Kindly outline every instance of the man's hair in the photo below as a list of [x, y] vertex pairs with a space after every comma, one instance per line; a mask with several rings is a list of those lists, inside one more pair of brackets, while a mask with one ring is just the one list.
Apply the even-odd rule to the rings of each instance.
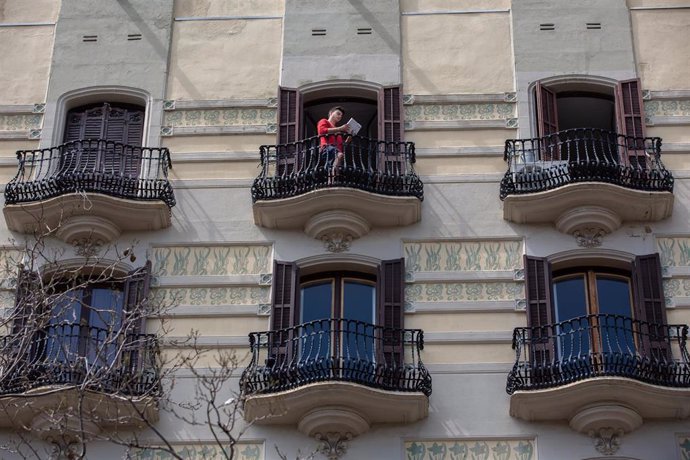
[[333, 107], [329, 110], [328, 115], [330, 117], [332, 113], [336, 111], [340, 111], [343, 115], [345, 114], [345, 110], [340, 106], [337, 106]]

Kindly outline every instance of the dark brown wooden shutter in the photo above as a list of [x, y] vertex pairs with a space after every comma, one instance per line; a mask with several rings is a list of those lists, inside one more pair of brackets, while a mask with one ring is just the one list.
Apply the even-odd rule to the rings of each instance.
[[[31, 318], [34, 314], [34, 321], [36, 315], [42, 313], [35, 310], [41, 307], [38, 297], [40, 287], [38, 273], [20, 268], [17, 277], [17, 283], [15, 293], [15, 306], [13, 316], [13, 335], [31, 333], [31, 331], [26, 331], [27, 323], [31, 323]], [[27, 328], [33, 328], [33, 324], [29, 324]]]
[[636, 319], [645, 322], [641, 325], [640, 332], [642, 336], [642, 354], [662, 360], [670, 358], [670, 346], [666, 332], [667, 321], [660, 260], [658, 253], [636, 256], [633, 277], [634, 282], [635, 314]]
[[272, 310], [271, 327], [273, 331], [281, 331], [273, 334], [269, 344], [269, 358], [275, 359], [275, 366], [282, 367], [292, 352], [291, 347], [292, 337], [290, 332], [284, 331], [295, 324], [294, 318], [298, 313], [299, 285], [299, 270], [296, 264], [291, 262], [274, 261], [272, 288]]
[[553, 321], [553, 311], [551, 291], [551, 272], [550, 265], [545, 258], [524, 255], [524, 262], [526, 289], [528, 327], [532, 329], [528, 338], [533, 371], [532, 377], [537, 382], [550, 377], [550, 367], [555, 356], [555, 347]]
[[381, 118], [382, 137], [384, 141], [393, 142], [398, 142], [403, 140], [403, 130], [402, 95], [400, 86], [384, 87], [380, 99], [380, 107], [379, 111]]
[[295, 89], [281, 87], [279, 90], [278, 115], [278, 144], [292, 143], [298, 140], [300, 107], [299, 100], [299, 92]]
[[128, 273], [125, 281], [123, 293], [124, 295], [124, 306], [123, 318], [127, 327], [127, 333], [138, 334], [145, 332], [145, 323], [148, 306], [147, 304], [150, 286], [151, 266], [151, 262], [147, 261], [145, 265]]
[[646, 130], [642, 100], [640, 79], [633, 79], [619, 82], [616, 89], [616, 111], [619, 134], [629, 136], [627, 143], [621, 143], [626, 147], [627, 153], [627, 159], [623, 153], [621, 160], [633, 167], [637, 167], [646, 168], [646, 159], [644, 141]]
[[537, 122], [538, 136], [541, 140], [541, 160], [548, 161], [560, 159], [557, 134], [559, 130], [557, 106], [557, 102], [555, 93], [537, 82], [536, 87]]
[[388, 367], [401, 367], [403, 360], [403, 352], [404, 302], [404, 259], [383, 260], [379, 268], [378, 284], [377, 289], [379, 294], [378, 318], [379, 326], [383, 326], [383, 358]]

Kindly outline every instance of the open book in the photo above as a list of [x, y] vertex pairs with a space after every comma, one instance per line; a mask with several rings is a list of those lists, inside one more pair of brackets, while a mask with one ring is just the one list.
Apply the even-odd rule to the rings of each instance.
[[354, 118], [350, 118], [346, 124], [351, 127], [349, 128], [351, 129], [350, 134], [355, 135], [357, 135], [360, 130], [362, 126], [362, 125], [357, 122]]

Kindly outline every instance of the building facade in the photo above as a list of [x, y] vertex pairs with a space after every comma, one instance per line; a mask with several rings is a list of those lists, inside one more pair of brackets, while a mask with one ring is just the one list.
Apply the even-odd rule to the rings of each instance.
[[[9, 269], [1, 285], [5, 316], [3, 361], [24, 363], [16, 373], [0, 369], [3, 445], [11, 446], [2, 458], [41, 458], [85, 452], [86, 458], [172, 458], [160, 446], [186, 458], [220, 458], [228, 443], [207, 425], [175, 417], [169, 404], [193, 400], [195, 384], [222, 365], [210, 357], [219, 350], [237, 358], [237, 369], [216, 395], [216, 408], [239, 404], [235, 458], [258, 460], [316, 452], [317, 458], [434, 460], [483, 459], [511, 460], [612, 458], [646, 460], [690, 458], [690, 364], [685, 341], [690, 320], [690, 226], [690, 2], [682, 0], [471, 0], [460, 2], [433, 0], [322, 1], [304, 0], [0, 0], [0, 180], [4, 187], [3, 257]], [[335, 105], [362, 126], [357, 135], [319, 137], [317, 125]], [[196, 330], [196, 349], [211, 350], [193, 367], [165, 373], [190, 343], [183, 339]], [[345, 154], [338, 165], [324, 147], [331, 143]], [[154, 300], [169, 307], [163, 313], [145, 310]], [[39, 238], [41, 249], [27, 252], [25, 242]], [[98, 386], [87, 382], [94, 369], [102, 369]], [[88, 447], [54, 450], [60, 442]], [[40, 303], [43, 320], [32, 320]], [[153, 375], [165, 375], [161, 388]]]

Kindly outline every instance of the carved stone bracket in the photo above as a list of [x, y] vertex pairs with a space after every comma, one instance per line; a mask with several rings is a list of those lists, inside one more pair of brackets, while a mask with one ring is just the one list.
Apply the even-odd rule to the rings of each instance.
[[349, 251], [353, 239], [352, 235], [339, 232], [334, 232], [322, 236], [321, 239], [327, 251], [335, 253], [339, 253]]
[[344, 434], [338, 433], [330, 432], [325, 434], [317, 433], [315, 437], [320, 443], [317, 451], [330, 460], [338, 460], [346, 453], [348, 446], [348, 441], [352, 440], [352, 435], [349, 433]]
[[591, 228], [585, 228], [574, 231], [573, 235], [576, 239], [577, 245], [583, 247], [588, 248], [592, 248], [601, 246], [603, 236], [607, 233], [604, 229], [600, 228], [593, 227]]
[[592, 431], [588, 434], [593, 438], [595, 449], [602, 454], [607, 456], [615, 454], [619, 449], [621, 442], [620, 438], [623, 434], [623, 429], [616, 429], [609, 427], [599, 428], [596, 432]]

